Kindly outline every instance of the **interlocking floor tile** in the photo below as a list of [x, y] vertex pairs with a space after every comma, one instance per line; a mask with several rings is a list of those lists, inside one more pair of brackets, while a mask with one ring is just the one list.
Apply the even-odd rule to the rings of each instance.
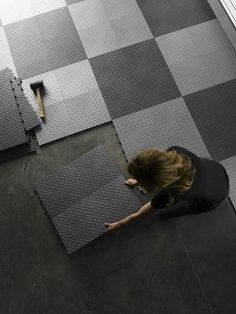
[[235, 208], [236, 208], [236, 156], [233, 156], [226, 159], [221, 161], [221, 162], [225, 168], [228, 174], [230, 182], [230, 195], [231, 201], [232, 201]]
[[120, 171], [113, 163], [108, 153], [104, 150], [103, 146], [97, 146], [97, 147], [85, 154], [77, 160], [76, 160], [55, 173], [44, 179], [36, 185], [36, 190], [39, 196], [51, 218], [57, 217], [56, 216], [80, 201], [84, 198], [90, 195], [109, 182], [120, 176]]
[[162, 55], [154, 39], [140, 43], [90, 59], [90, 63], [100, 88], [106, 104], [111, 115], [112, 119], [137, 111], [180, 96], [179, 91]]
[[26, 79], [48, 71], [53, 70], [47, 50], [45, 45], [44, 45], [42, 36], [40, 32], [39, 24], [36, 18], [31, 18], [7, 25], [4, 27], [17, 72], [17, 73], [22, 79]]
[[5, 26], [5, 31], [17, 70], [18, 75], [23, 79], [26, 79], [76, 62], [87, 58], [67, 7], [66, 7], [31, 18], [14, 23]]
[[107, 122], [112, 121], [108, 111], [103, 98], [101, 94], [100, 90], [93, 90], [93, 91], [65, 100], [65, 104], [70, 117], [71, 125], [74, 133], [80, 132], [87, 129], [94, 127]]
[[236, 52], [229, 41], [218, 21], [215, 19], [210, 21], [162, 36], [156, 38], [159, 47], [173, 75], [182, 95], [186, 95], [236, 78]]
[[85, 1], [69, 6], [69, 9], [87, 54], [89, 58], [93, 57], [130, 45], [152, 38], [152, 35], [144, 18], [135, 0], [109, 1], [98, 1], [92, 0], [90, 1]]
[[39, 145], [43, 145], [67, 136], [73, 133], [72, 129], [69, 115], [65, 105], [63, 101], [62, 102], [50, 104], [51, 105], [46, 105], [44, 106], [45, 110], [45, 117], [46, 117], [44, 121], [43, 120], [40, 127], [37, 131], [36, 129], [36, 134], [37, 140]]
[[210, 157], [208, 151], [188, 110], [188, 109], [182, 97], [174, 100], [154, 106], [132, 114], [113, 120], [114, 125], [120, 140], [126, 156], [129, 161], [132, 158], [136, 151], [146, 148], [155, 147], [165, 149], [173, 145], [176, 145], [184, 147], [202, 156]]
[[139, 209], [141, 204], [128, 187], [124, 186], [124, 178], [121, 176], [102, 187], [92, 194], [74, 205], [57, 216], [53, 218], [53, 222], [69, 254], [72, 253], [96, 238], [106, 231], [105, 222], [113, 222], [123, 218]]
[[28, 99], [35, 109], [36, 110], [38, 110], [38, 105], [37, 105], [35, 96], [30, 86], [30, 83], [33, 83], [42, 80], [44, 84], [45, 90], [45, 92], [43, 96], [43, 101], [45, 105], [49, 105], [63, 100], [62, 92], [60, 87], [57, 81], [57, 79], [54, 71], [50, 71], [50, 72], [43, 73], [39, 75], [23, 80], [22, 84], [24, 91], [24, 92]]
[[92, 70], [88, 60], [84, 60], [56, 70], [55, 71], [56, 78], [60, 87], [60, 89], [64, 99], [66, 99], [77, 96], [84, 93], [94, 90], [98, 89], [98, 86]]
[[28, 142], [14, 147], [8, 149], [0, 152], [0, 163], [4, 162], [8, 162], [9, 160], [17, 158], [36, 151], [36, 147], [32, 139], [32, 138], [29, 137]]
[[13, 70], [14, 74], [16, 74], [16, 70], [15, 67], [10, 50], [7, 40], [4, 30], [4, 28], [0, 26], [0, 64], [0, 70], [1, 70], [7, 67], [11, 68]]
[[43, 40], [45, 46], [53, 68], [54, 69], [61, 67], [83, 60], [87, 58], [74, 24], [68, 9], [69, 8], [65, 7], [37, 16], [36, 18], [38, 22], [42, 36]]
[[233, 80], [186, 96], [184, 96], [184, 99], [190, 112], [207, 147], [212, 158], [219, 160], [225, 159], [236, 154], [236, 145], [235, 141], [236, 123], [235, 109], [236, 89], [236, 80]]
[[30, 0], [24, 1], [23, 5], [22, 2], [17, 0], [1, 0], [0, 3], [0, 12], [3, 25], [4, 25], [28, 18], [37, 15], [65, 6], [66, 6], [66, 4], [65, 0], [47, 1], [49, 0]]
[[22, 89], [20, 85], [18, 84], [16, 79], [12, 79], [11, 83], [18, 107], [25, 130], [28, 131], [34, 128], [40, 124], [40, 121], [36, 112], [31, 105], [28, 100], [25, 96]]
[[176, 31], [197, 24], [199, 24], [212, 19], [215, 17], [213, 12], [207, 2], [203, 0], [177, 0], [179, 1], [171, 0], [167, 1], [145, 0], [137, 0], [137, 2], [154, 36], [158, 36]]
[[22, 144], [28, 142], [28, 139], [25, 133], [23, 125], [20, 116], [16, 103], [11, 85], [9, 79], [5, 84], [1, 85], [0, 92], [0, 147], [0, 151]]

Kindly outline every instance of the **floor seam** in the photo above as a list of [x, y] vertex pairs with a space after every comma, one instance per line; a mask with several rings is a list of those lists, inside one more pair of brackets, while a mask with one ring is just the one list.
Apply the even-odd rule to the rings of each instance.
[[182, 241], [187, 255], [193, 270], [195, 276], [198, 283], [203, 296], [206, 303], [208, 307], [211, 314], [214, 314], [214, 312], [208, 300], [208, 298], [204, 290], [199, 277], [196, 269], [193, 262], [190, 254], [185, 241], [181, 233], [177, 221], [175, 224], [180, 238]]

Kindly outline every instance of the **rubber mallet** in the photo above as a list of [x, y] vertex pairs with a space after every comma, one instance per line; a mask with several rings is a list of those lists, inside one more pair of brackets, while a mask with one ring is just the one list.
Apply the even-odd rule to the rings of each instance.
[[42, 99], [42, 97], [44, 93], [44, 86], [43, 81], [36, 81], [38, 82], [30, 83], [30, 86], [34, 93], [36, 97], [37, 105], [38, 103], [39, 114], [40, 118], [45, 118], [45, 114], [44, 107]]

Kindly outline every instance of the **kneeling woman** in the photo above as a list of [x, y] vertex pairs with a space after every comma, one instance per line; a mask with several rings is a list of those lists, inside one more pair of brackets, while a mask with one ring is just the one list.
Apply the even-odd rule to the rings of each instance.
[[187, 203], [190, 210], [194, 209], [195, 213], [199, 213], [203, 211], [212, 210], [222, 203], [228, 197], [229, 191], [229, 180], [225, 169], [219, 162], [206, 158], [199, 157], [185, 148], [173, 146], [166, 150], [152, 149], [143, 150], [134, 157], [128, 165], [128, 172], [132, 175], [133, 179], [129, 179], [124, 183], [131, 187], [138, 185], [142, 187], [149, 193], [156, 193], [153, 199], [140, 208], [138, 211], [119, 221], [108, 224], [106, 222], [107, 231], [114, 231], [138, 218], [154, 209], [160, 210], [165, 208], [172, 207], [176, 204], [182, 202]]

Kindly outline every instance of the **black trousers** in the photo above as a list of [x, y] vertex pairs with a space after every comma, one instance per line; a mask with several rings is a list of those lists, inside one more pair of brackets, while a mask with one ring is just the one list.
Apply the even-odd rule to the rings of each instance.
[[176, 201], [173, 205], [169, 206], [167, 206], [168, 202], [168, 199], [166, 195], [160, 195], [160, 200], [159, 207], [156, 203], [156, 208], [158, 216], [165, 218], [171, 217], [175, 217], [187, 215], [194, 215], [199, 214], [213, 210], [222, 204], [227, 200], [228, 196], [228, 195], [220, 202], [216, 204], [211, 202], [191, 200], [192, 201]]

